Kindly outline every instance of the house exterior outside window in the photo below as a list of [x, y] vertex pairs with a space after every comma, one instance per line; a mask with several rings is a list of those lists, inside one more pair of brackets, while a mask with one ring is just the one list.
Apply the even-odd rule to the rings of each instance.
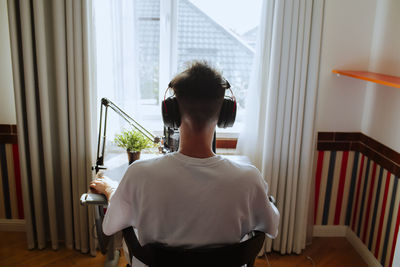
[[[224, 130], [237, 133], [240, 129], [245, 106], [245, 98], [247, 94], [254, 54], [256, 27], [241, 36], [226, 28], [214, 20], [189, 0], [178, 0], [177, 37], [177, 50], [176, 63], [177, 69], [171, 72], [178, 73], [185, 68], [185, 63], [195, 60], [205, 60], [221, 71], [230, 84], [238, 102], [238, 114], [236, 127]], [[160, 58], [160, 25], [160, 0], [140, 0], [135, 2], [138, 21], [139, 63], [139, 73], [141, 100], [142, 105], [146, 105], [146, 113], [145, 120], [158, 120], [154, 127], [163, 127], [160, 123], [160, 97], [168, 84], [159, 84]]]

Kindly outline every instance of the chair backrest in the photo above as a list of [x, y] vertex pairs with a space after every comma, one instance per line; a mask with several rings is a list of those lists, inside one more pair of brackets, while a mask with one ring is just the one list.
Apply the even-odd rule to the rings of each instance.
[[123, 230], [124, 238], [130, 253], [130, 257], [134, 256], [145, 264], [152, 267], [167, 266], [185, 266], [202, 267], [206, 266], [211, 267], [215, 266], [238, 267], [247, 264], [247, 266], [253, 266], [256, 256], [261, 249], [265, 238], [265, 233], [257, 231], [254, 231], [254, 236], [247, 240], [239, 243], [216, 247], [193, 248], [169, 247], [162, 244], [155, 243], [148, 244], [142, 247], [138, 241], [132, 227], [130, 227]]

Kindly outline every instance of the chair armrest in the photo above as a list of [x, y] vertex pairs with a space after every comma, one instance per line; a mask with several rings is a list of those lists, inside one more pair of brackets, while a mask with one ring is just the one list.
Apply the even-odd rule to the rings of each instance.
[[81, 195], [80, 201], [81, 205], [85, 206], [86, 205], [107, 205], [108, 203], [107, 199], [106, 198], [103, 194], [87, 193], [85, 193]]

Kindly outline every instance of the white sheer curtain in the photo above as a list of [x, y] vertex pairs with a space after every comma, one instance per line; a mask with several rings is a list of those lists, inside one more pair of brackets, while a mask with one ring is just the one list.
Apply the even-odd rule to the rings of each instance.
[[272, 243], [268, 239], [267, 250], [271, 250], [271, 246], [282, 253], [299, 253], [305, 247], [312, 177], [313, 155], [315, 148], [315, 137], [314, 121], [315, 113], [322, 23], [324, 0], [307, 0], [303, 1], [291, 0], [265, 0], [263, 8], [260, 37], [256, 52], [256, 59], [247, 105], [246, 126], [244, 132], [239, 136], [238, 149], [239, 153], [246, 154], [261, 172], [264, 178], [269, 184], [270, 194], [275, 196], [281, 216], [279, 235]]
[[[98, 99], [97, 104], [99, 108], [101, 98], [106, 97], [108, 98], [136, 119], [141, 120], [141, 115], [139, 107], [140, 101], [140, 93], [138, 84], [137, 55], [138, 50], [135, 11], [135, 1], [131, 0], [121, 0], [117, 1], [101, 0], [93, 1], [93, 16], [95, 36], [96, 56], [96, 71], [97, 95]], [[121, 129], [127, 126], [123, 120], [114, 114], [108, 114], [112, 117], [108, 120], [107, 134], [111, 140]]]

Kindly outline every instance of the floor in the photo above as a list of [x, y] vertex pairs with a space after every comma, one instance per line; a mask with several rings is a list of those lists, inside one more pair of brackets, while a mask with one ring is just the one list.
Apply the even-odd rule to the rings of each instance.
[[[304, 250], [301, 255], [287, 255], [283, 256], [277, 253], [268, 254], [268, 259], [271, 267], [303, 267], [322, 266], [327, 267], [334, 266], [347, 267], [345, 266], [360, 267], [368, 266], [359, 255], [345, 237], [315, 237], [313, 239], [313, 243]], [[255, 267], [267, 267], [265, 260], [259, 260], [256, 261]]]
[[[74, 250], [69, 250], [65, 248], [61, 248], [57, 251], [46, 249], [41, 251], [37, 250], [26, 250], [26, 242], [25, 233], [19, 232], [0, 232], [0, 266], [55, 266], [59, 267], [66, 266], [102, 266], [105, 258], [99, 251], [97, 257], [92, 257]], [[331, 238], [314, 238], [312, 245], [307, 247], [301, 255], [290, 255], [282, 256], [277, 253], [272, 253], [268, 254], [268, 259], [271, 267], [279, 267], [294, 266], [301, 267], [322, 266], [326, 267], [333, 266], [349, 266], [356, 267], [367, 266], [345, 238]], [[257, 259], [255, 266], [260, 267], [268, 266], [265, 259]], [[119, 263], [120, 267], [126, 266], [126, 262], [123, 256]]]

